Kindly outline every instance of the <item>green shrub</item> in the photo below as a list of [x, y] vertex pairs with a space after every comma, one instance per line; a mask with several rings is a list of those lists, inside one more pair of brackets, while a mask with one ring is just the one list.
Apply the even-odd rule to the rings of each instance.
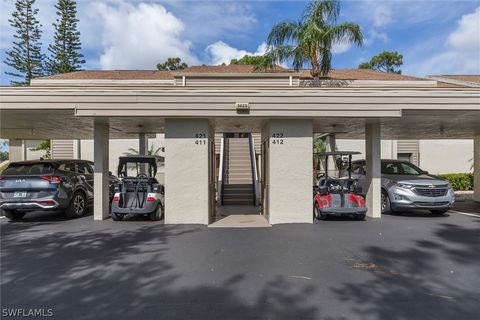
[[454, 173], [452, 174], [444, 174], [438, 175], [442, 178], [448, 180], [454, 190], [473, 190], [474, 180], [473, 173]]

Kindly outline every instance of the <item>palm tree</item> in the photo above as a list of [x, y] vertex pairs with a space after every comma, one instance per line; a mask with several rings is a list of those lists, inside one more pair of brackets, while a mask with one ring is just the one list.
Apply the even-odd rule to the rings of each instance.
[[[151, 143], [150, 148], [147, 153], [147, 155], [149, 155], [153, 156], [157, 159], [157, 163], [163, 164], [165, 160], [165, 157], [162, 155], [160, 155], [160, 152], [164, 152], [164, 147], [159, 147], [156, 149], [154, 149], [153, 143], [152, 145]], [[141, 154], [137, 150], [133, 148], [129, 148], [127, 153], [126, 151], [124, 154], [125, 155], [137, 155]]]
[[307, 7], [301, 20], [297, 22], [286, 21], [276, 24], [269, 33], [267, 40], [267, 48], [261, 68], [271, 68], [276, 64], [288, 60], [292, 60], [294, 69], [298, 71], [306, 64], [310, 63], [310, 72], [314, 80], [314, 84], [319, 83], [319, 77], [325, 77], [331, 69], [332, 51], [332, 45], [339, 43], [353, 43], [359, 46], [363, 45], [363, 35], [358, 25], [354, 23], [348, 22], [337, 24], [337, 20], [340, 10], [340, 3], [335, 0], [322, 0], [320, 1], [311, 1]]

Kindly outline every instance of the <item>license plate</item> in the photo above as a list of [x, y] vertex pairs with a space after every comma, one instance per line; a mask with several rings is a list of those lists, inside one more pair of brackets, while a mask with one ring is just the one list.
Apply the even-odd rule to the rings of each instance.
[[25, 192], [17, 191], [16, 193], [15, 191], [13, 197], [16, 198], [25, 198], [27, 196], [27, 192]]

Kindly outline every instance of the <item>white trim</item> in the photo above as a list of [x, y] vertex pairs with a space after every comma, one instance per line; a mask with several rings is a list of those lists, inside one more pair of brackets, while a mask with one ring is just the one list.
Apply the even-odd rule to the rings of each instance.
[[445, 77], [439, 76], [427, 76], [426, 78], [442, 82], [470, 87], [480, 87], [480, 83], [477, 83], [463, 80], [453, 79]]

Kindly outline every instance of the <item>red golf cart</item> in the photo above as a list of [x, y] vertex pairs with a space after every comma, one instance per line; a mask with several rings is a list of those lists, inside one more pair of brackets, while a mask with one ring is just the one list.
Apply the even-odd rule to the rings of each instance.
[[[319, 160], [324, 158], [324, 172], [318, 173], [316, 186], [314, 186], [314, 218], [325, 220], [330, 216], [349, 216], [357, 220], [364, 220], [367, 212], [365, 200], [361, 194], [361, 190], [356, 186], [356, 180], [351, 178], [351, 169], [352, 155], [359, 154], [359, 152], [345, 151], [338, 151], [334, 152], [315, 153]], [[329, 157], [333, 157], [335, 164], [335, 168], [331, 171], [337, 172], [336, 177], [329, 174], [328, 161]]]

